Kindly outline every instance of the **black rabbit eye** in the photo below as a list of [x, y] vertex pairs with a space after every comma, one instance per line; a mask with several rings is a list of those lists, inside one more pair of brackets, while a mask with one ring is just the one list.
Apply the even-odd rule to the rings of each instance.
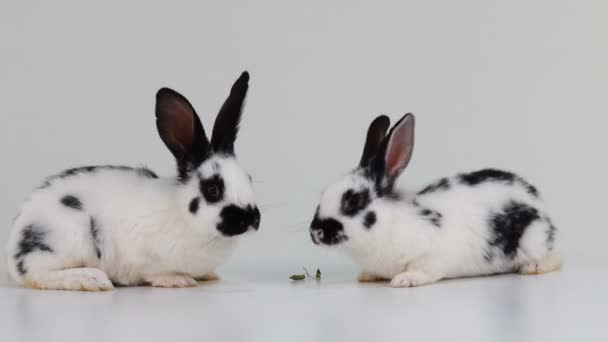
[[357, 197], [354, 197], [346, 201], [345, 206], [345, 208], [351, 211], [357, 207], [358, 203]]
[[343, 206], [343, 211], [348, 215], [353, 215], [357, 212], [360, 205], [359, 204], [359, 198], [358, 194], [354, 194], [344, 199]]
[[216, 203], [222, 200], [224, 189], [224, 183], [222, 179], [219, 175], [215, 175], [208, 179], [202, 179], [200, 185], [200, 189], [205, 199], [208, 203]]
[[343, 195], [341, 209], [342, 213], [348, 216], [354, 216], [362, 210], [369, 205], [370, 201], [371, 201], [369, 191], [365, 189], [358, 192], [351, 190], [346, 191]]

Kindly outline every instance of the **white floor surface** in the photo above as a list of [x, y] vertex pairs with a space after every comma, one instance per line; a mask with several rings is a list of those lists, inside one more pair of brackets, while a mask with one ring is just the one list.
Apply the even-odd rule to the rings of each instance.
[[397, 341], [582, 341], [608, 341], [608, 275], [605, 265], [567, 265], [561, 272], [539, 276], [506, 275], [443, 281], [430, 286], [410, 289], [393, 289], [384, 284], [357, 284], [352, 278], [356, 275], [340, 271], [324, 271], [324, 280], [293, 283], [288, 280], [289, 272], [250, 273], [238, 272], [224, 274], [224, 281], [201, 283], [194, 289], [120, 288], [111, 292], [95, 293], [27, 290], [8, 285], [0, 287], [0, 341], [88, 341]]

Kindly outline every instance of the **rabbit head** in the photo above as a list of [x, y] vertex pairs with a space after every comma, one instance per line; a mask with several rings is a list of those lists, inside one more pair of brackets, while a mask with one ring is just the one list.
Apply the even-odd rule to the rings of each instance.
[[183, 208], [184, 213], [195, 227], [209, 233], [219, 233], [227, 237], [239, 235], [248, 231], [259, 229], [260, 213], [256, 204], [251, 178], [241, 167], [235, 158], [234, 145], [238, 131], [244, 102], [248, 88], [249, 73], [243, 72], [234, 84], [227, 99], [221, 108], [215, 121], [210, 140], [208, 139], [201, 121], [189, 101], [182, 95], [168, 88], [163, 88], [158, 91], [156, 97], [156, 122], [160, 137], [176, 159], [178, 172], [177, 181], [181, 189], [177, 200]]
[[310, 234], [314, 244], [355, 246], [370, 240], [371, 236], [377, 233], [373, 228], [381, 220], [389, 220], [391, 206], [399, 196], [394, 190], [394, 185], [396, 180], [408, 164], [412, 155], [414, 140], [414, 128], [415, 120], [413, 114], [406, 114], [397, 122], [387, 134], [390, 123], [389, 117], [383, 115], [376, 118], [369, 126], [362, 156], [358, 166], [339, 180], [326, 188], [322, 193], [319, 205], [310, 226]]

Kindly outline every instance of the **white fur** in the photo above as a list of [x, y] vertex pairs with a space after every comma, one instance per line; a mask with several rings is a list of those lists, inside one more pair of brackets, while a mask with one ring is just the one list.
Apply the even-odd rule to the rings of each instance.
[[[8, 243], [9, 266], [10, 274], [17, 282], [33, 287], [55, 289], [107, 289], [112, 287], [108, 279], [126, 285], [148, 282], [158, 286], [178, 287], [194, 285], [192, 278], [200, 278], [212, 272], [230, 256], [236, 245], [239, 237], [223, 237], [216, 228], [221, 208], [226, 203], [255, 206], [254, 194], [249, 177], [240, 167], [234, 158], [215, 155], [203, 163], [184, 185], [175, 178], [146, 178], [130, 170], [99, 169], [92, 173], [83, 173], [63, 178], [52, 179], [49, 187], [35, 190], [23, 205], [13, 225]], [[46, 231], [45, 241], [54, 252], [37, 251], [24, 256], [25, 275], [19, 275], [14, 257], [22, 237], [23, 228], [31, 224], [38, 225]], [[189, 212], [189, 203], [195, 197], [201, 197], [197, 173], [207, 176], [218, 172], [224, 180], [225, 192], [223, 201], [215, 205], [207, 205], [201, 198], [199, 211], [194, 215]], [[75, 196], [82, 201], [83, 210], [76, 210], [62, 205], [59, 200], [67, 194]], [[102, 252], [101, 258], [97, 258], [90, 228], [91, 217], [95, 220]]]
[[[359, 281], [371, 281], [377, 279], [392, 279], [391, 286], [406, 287], [424, 285], [446, 278], [481, 275], [514, 271], [518, 269], [523, 273], [544, 273], [561, 267], [561, 258], [557, 230], [553, 248], [549, 250], [546, 244], [547, 221], [536, 220], [521, 237], [515, 258], [511, 259], [498, 255], [490, 263], [483, 259], [491, 233], [488, 223], [489, 213], [498, 211], [510, 199], [530, 205], [538, 210], [541, 217], [546, 217], [541, 200], [528, 193], [524, 187], [497, 182], [488, 182], [473, 186], [460, 184], [456, 177], [450, 178], [450, 189], [418, 196], [403, 191], [400, 199], [377, 197], [372, 192], [372, 201], [365, 210], [350, 218], [340, 212], [341, 195], [348, 189], [374, 188], [372, 182], [356, 170], [327, 188], [322, 195], [318, 213], [320, 218], [332, 218], [342, 222], [347, 240], [335, 246], [349, 255], [362, 269]], [[436, 227], [418, 213], [421, 206], [442, 213], [441, 227]], [[363, 216], [370, 211], [376, 212], [377, 221], [369, 230], [363, 226]]]

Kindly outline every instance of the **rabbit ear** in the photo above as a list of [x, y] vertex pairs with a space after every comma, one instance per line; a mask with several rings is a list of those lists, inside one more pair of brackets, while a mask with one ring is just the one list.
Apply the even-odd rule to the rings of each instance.
[[385, 192], [393, 187], [395, 181], [407, 166], [410, 162], [413, 151], [414, 143], [414, 137], [415, 119], [413, 114], [409, 113], [405, 115], [393, 126], [388, 134], [384, 139], [378, 153], [372, 162], [371, 168], [372, 174], [375, 178], [380, 192]]
[[409, 113], [401, 118], [390, 131], [384, 156], [385, 170], [385, 176], [392, 182], [400, 175], [410, 162], [413, 151], [414, 143], [414, 137], [415, 119], [413, 114]]
[[200, 120], [194, 109], [186, 98], [174, 90], [167, 88], [161, 88], [156, 95], [156, 122], [158, 131], [161, 138], [167, 147], [172, 153], [177, 161], [180, 173], [185, 170], [198, 167], [203, 161], [208, 152], [209, 147], [209, 143]]
[[243, 105], [248, 89], [249, 74], [245, 70], [234, 84], [228, 97], [219, 112], [214, 124], [211, 141], [211, 148], [216, 152], [230, 154], [234, 154], [234, 143], [236, 139], [239, 127]]
[[390, 119], [385, 115], [381, 115], [374, 119], [371, 123], [368, 129], [366, 140], [361, 159], [359, 165], [362, 167], [367, 167], [370, 163], [371, 159], [375, 156], [383, 140], [390, 125]]

